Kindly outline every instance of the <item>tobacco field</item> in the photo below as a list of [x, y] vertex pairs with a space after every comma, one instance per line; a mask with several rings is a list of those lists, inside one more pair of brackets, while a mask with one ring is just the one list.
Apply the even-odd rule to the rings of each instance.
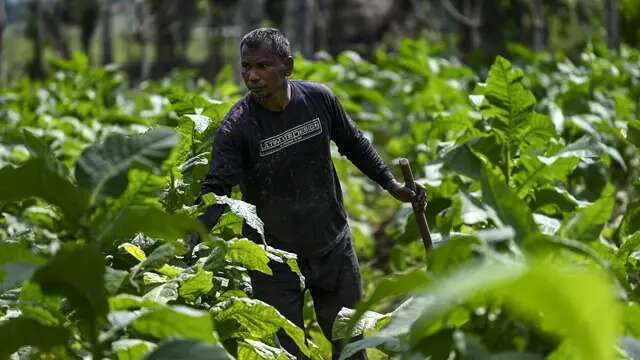
[[[640, 359], [640, 51], [629, 48], [613, 53], [598, 45], [589, 45], [575, 59], [516, 47], [482, 71], [473, 71], [455, 59], [442, 57], [437, 45], [406, 39], [395, 52], [380, 48], [369, 61], [351, 52], [315, 61], [296, 59], [295, 78], [327, 83], [401, 180], [395, 158], [408, 157], [417, 179], [428, 191], [428, 219], [436, 246], [426, 255], [409, 205], [401, 205], [336, 153], [334, 160], [341, 182], [363, 276], [365, 299], [356, 309], [342, 309], [334, 327], [334, 339], [364, 334], [364, 339], [348, 345], [343, 357], [366, 348], [370, 358], [503, 360], [510, 359]], [[247, 269], [270, 273], [269, 261], [284, 262], [297, 269], [294, 255], [241, 238], [242, 220], [261, 228], [254, 210], [237, 196], [205, 198], [205, 204], [226, 203], [230, 208], [210, 234], [205, 234], [196, 217], [204, 208], [193, 205], [209, 163], [212, 136], [225, 113], [243, 94], [229, 67], [211, 84], [182, 69], [163, 79], [132, 85], [118, 68], [92, 68], [85, 57], [77, 54], [71, 61], [52, 61], [50, 76], [41, 82], [24, 78], [0, 89], [0, 359], [288, 359], [288, 354], [275, 345], [274, 334], [282, 328], [311, 359], [330, 359], [330, 346], [315, 322], [311, 304], [305, 311], [307, 330], [299, 329], [266, 304], [251, 298]], [[185, 233], [198, 230], [206, 240], [196, 248], [197, 261], [186, 259]]]

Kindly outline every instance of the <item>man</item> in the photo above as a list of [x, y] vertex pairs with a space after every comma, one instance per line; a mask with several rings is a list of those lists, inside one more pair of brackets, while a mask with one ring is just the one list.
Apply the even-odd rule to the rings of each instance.
[[[424, 190], [420, 188], [416, 193], [397, 182], [378, 154], [344, 111], [338, 100], [327, 87], [309, 82], [287, 80], [293, 71], [294, 63], [288, 41], [283, 33], [275, 29], [261, 28], [246, 34], [240, 42], [242, 77], [250, 93], [233, 106], [222, 122], [214, 139], [211, 166], [200, 193], [212, 192], [219, 195], [229, 195], [233, 186], [239, 184], [244, 201], [256, 205], [258, 216], [263, 220], [267, 245], [298, 254], [298, 262], [313, 300], [319, 324], [329, 341], [334, 320], [341, 307], [355, 307], [362, 295], [360, 274], [356, 257], [354, 253], [340, 186], [331, 158], [330, 140], [336, 143], [341, 154], [345, 155], [361, 170], [400, 201], [425, 204]], [[299, 327], [303, 327], [303, 294], [298, 277], [286, 265], [272, 262], [273, 277], [253, 271], [251, 275], [254, 297], [270, 304]], [[209, 230], [216, 224], [223, 210], [223, 206], [215, 205], [200, 218]], [[279, 338], [281, 345], [289, 352], [299, 358], [305, 358], [291, 339], [281, 332]], [[257, 233], [245, 225], [242, 232], [250, 239], [260, 243]], [[338, 359], [340, 352], [340, 341], [333, 343], [333, 358]], [[367, 358], [362, 351], [354, 358]]]

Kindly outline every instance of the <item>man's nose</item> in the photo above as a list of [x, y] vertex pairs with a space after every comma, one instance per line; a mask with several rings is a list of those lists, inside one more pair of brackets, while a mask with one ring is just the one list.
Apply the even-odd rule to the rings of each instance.
[[260, 80], [260, 78], [256, 71], [254, 69], [250, 69], [247, 73], [247, 80], [250, 82], [256, 82]]

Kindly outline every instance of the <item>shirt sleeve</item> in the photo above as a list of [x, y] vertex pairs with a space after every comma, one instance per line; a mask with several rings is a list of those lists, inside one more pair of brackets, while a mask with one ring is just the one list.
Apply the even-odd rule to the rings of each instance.
[[337, 98], [333, 94], [329, 92], [329, 104], [331, 111], [331, 138], [336, 144], [340, 154], [345, 156], [359, 169], [367, 176], [385, 189], [387, 189], [394, 179], [389, 169], [370, 142], [357, 127], [353, 120], [348, 115]]
[[[243, 174], [241, 144], [241, 138], [229, 122], [223, 121], [215, 136], [212, 148], [210, 167], [208, 172], [201, 187], [199, 201], [201, 201], [201, 196], [207, 193], [213, 193], [220, 196], [229, 196], [231, 192], [232, 187], [236, 185], [241, 181]], [[225, 205], [218, 204], [208, 208], [204, 214], [198, 218], [209, 231], [215, 226], [225, 209]]]

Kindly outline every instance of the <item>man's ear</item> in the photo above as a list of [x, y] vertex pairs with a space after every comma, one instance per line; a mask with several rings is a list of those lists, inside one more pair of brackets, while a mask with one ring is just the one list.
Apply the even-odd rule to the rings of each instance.
[[291, 76], [293, 72], [294, 66], [294, 60], [292, 56], [288, 56], [285, 60], [285, 62], [284, 62], [286, 67], [285, 74], [287, 76]]

